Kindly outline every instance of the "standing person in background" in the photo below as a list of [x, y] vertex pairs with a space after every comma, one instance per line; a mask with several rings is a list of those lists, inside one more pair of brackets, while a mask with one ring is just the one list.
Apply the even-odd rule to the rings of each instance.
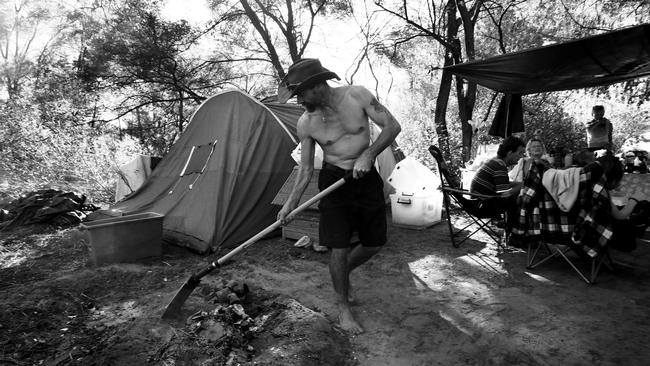
[[605, 111], [604, 106], [600, 105], [595, 105], [592, 109], [593, 120], [587, 123], [586, 129], [587, 133], [588, 150], [593, 151], [602, 149], [611, 150], [613, 149], [612, 138], [613, 126], [609, 119], [604, 117]]
[[[331, 248], [330, 271], [339, 312], [338, 320], [341, 328], [353, 334], [362, 333], [363, 329], [352, 313], [350, 294], [350, 272], [379, 252], [386, 241], [387, 229], [383, 182], [373, 163], [376, 157], [386, 148], [392, 144], [401, 130], [400, 125], [388, 110], [366, 88], [359, 86], [330, 87], [325, 81], [339, 76], [322, 66], [318, 59], [302, 59], [292, 64], [279, 87], [278, 100], [283, 103], [295, 94], [298, 102], [306, 109], [296, 125], [301, 145], [301, 160], [295, 184], [287, 200], [278, 214], [278, 220], [285, 224], [291, 220], [290, 213], [297, 205], [311, 178], [314, 167], [315, 144], [323, 149], [323, 166], [320, 172], [318, 186], [321, 191], [351, 172], [354, 179], [320, 200], [319, 242]], [[383, 129], [374, 142], [370, 144], [370, 132], [369, 118]], [[350, 241], [354, 230], [358, 231], [361, 244], [351, 247]]]

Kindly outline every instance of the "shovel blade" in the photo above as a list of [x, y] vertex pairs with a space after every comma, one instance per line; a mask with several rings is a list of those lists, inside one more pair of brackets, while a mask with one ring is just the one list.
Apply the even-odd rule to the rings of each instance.
[[181, 309], [183, 305], [197, 286], [200, 281], [191, 279], [185, 282], [177, 292], [167, 306], [162, 316], [163, 319], [176, 319], [180, 317], [181, 313]]

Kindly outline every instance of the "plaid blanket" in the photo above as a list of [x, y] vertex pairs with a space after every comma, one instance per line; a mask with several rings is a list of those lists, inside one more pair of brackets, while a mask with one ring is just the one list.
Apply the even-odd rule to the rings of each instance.
[[611, 207], [610, 196], [606, 188], [606, 180], [602, 167], [597, 162], [586, 165], [583, 170], [586, 175], [585, 189], [581, 189], [579, 193], [579, 206], [580, 210], [573, 235], [572, 239], [575, 244], [580, 245], [585, 252], [592, 258], [597, 256], [603, 248], [607, 246], [612, 238], [613, 234], [613, 225], [614, 219], [611, 213]]
[[602, 248], [608, 244], [612, 236], [612, 218], [610, 212], [609, 196], [605, 188], [604, 174], [599, 164], [595, 163], [588, 165], [581, 170], [580, 174], [578, 198], [572, 209], [568, 212], [562, 211], [542, 184], [543, 165], [531, 164], [530, 169], [525, 176], [520, 194], [517, 200], [517, 217], [510, 220], [511, 232], [514, 236], [527, 241], [543, 241], [571, 245], [579, 247], [590, 257], [596, 257]]

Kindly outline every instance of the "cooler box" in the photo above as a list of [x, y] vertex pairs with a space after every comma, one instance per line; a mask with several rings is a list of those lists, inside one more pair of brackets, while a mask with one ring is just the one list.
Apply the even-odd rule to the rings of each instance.
[[138, 214], [128, 215], [97, 220], [81, 224], [82, 229], [87, 230], [90, 243], [91, 260], [94, 266], [110, 263], [135, 261], [142, 258], [160, 256], [162, 252], [162, 227], [164, 215], [152, 212], [146, 212]]
[[438, 191], [437, 194], [426, 196], [416, 196], [412, 194], [403, 193], [390, 195], [391, 201], [392, 222], [396, 226], [415, 229], [423, 229], [433, 225], [441, 221], [442, 211], [442, 193]]

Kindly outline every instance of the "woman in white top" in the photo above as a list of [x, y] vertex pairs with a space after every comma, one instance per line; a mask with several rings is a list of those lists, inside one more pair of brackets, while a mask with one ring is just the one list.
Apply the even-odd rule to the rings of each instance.
[[509, 174], [512, 181], [518, 182], [522, 182], [530, 169], [532, 163], [543, 164], [547, 169], [550, 165], [545, 157], [546, 151], [543, 142], [536, 136], [535, 136], [529, 140], [526, 146], [527, 157], [520, 159], [517, 165], [513, 168]]

